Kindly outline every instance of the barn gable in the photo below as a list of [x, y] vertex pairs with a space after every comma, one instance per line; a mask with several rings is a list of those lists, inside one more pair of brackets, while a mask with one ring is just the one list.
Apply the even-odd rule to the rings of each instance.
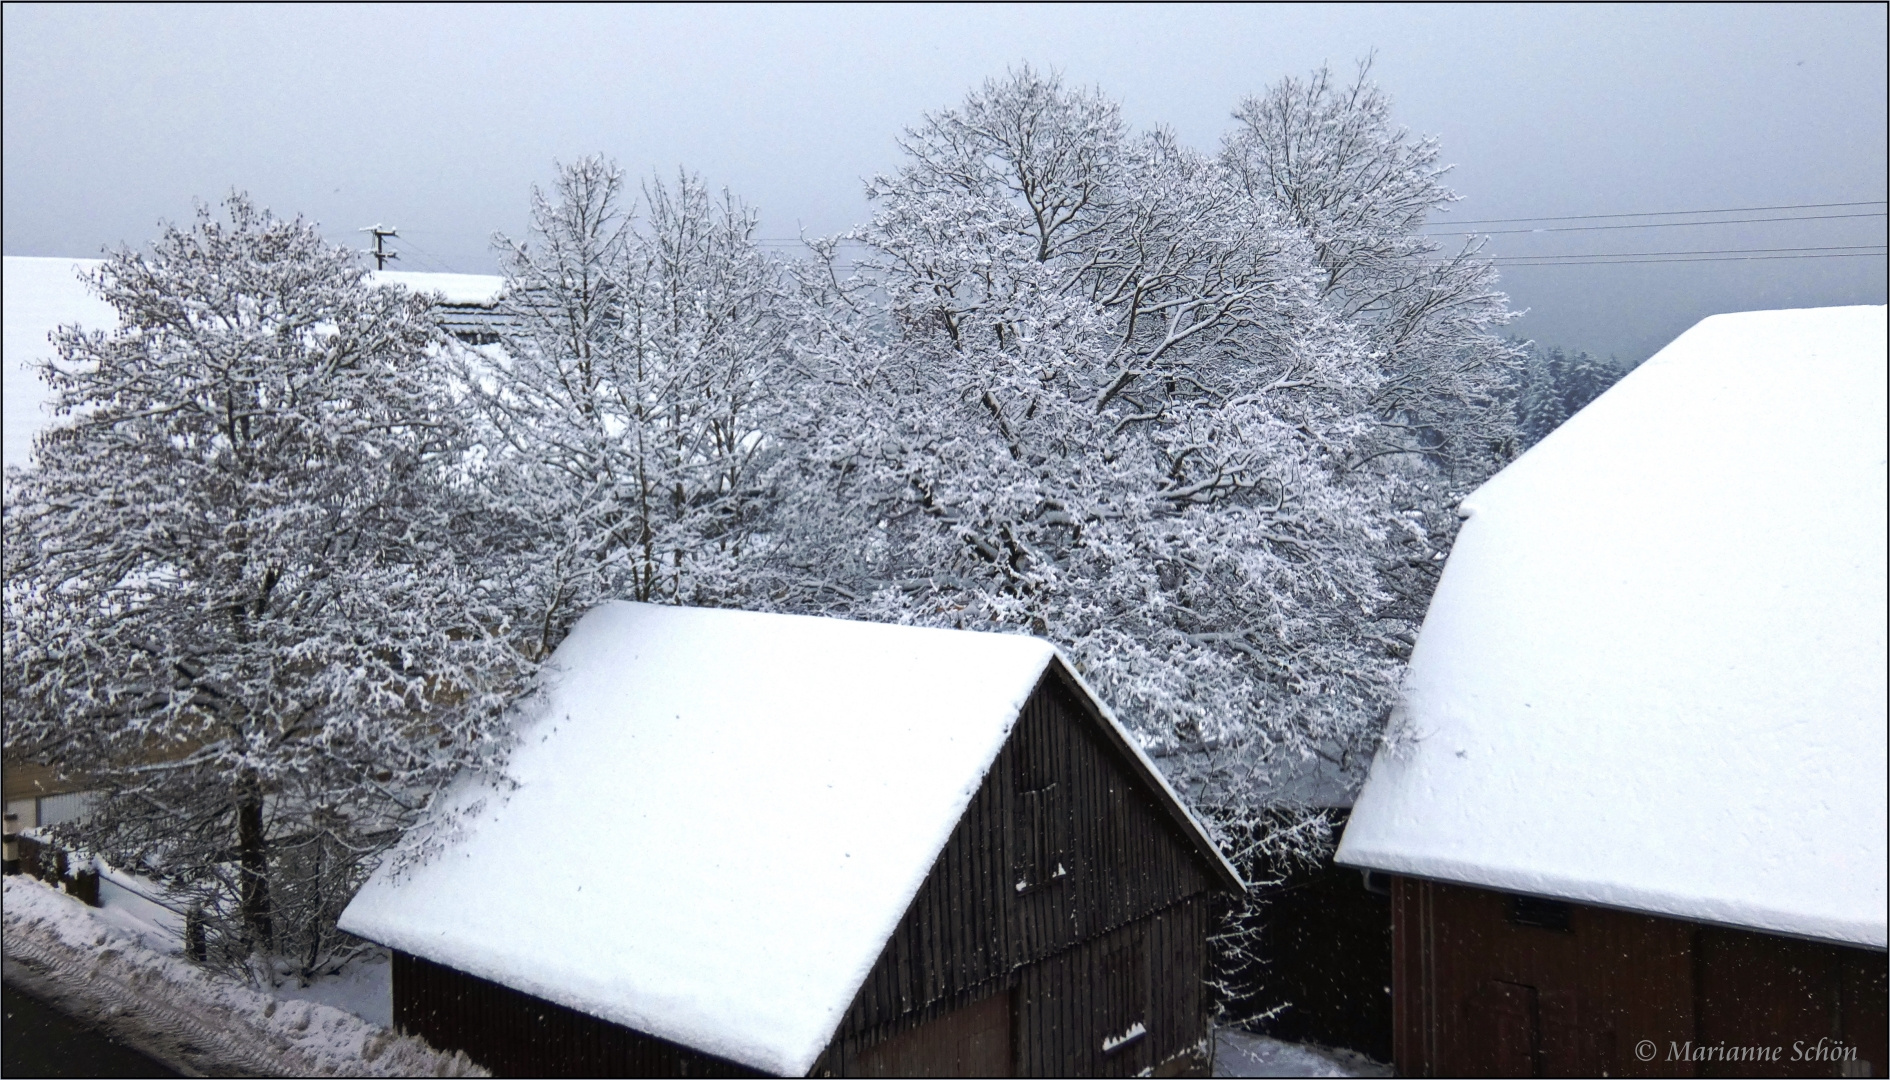
[[[1202, 850], [1200, 833], [1170, 816], [1178, 806], [1095, 706], [1092, 698], [1059, 658], [1049, 666], [976, 794], [858, 994], [815, 1071], [843, 1075], [900, 1075], [899, 1054], [929, 1054], [945, 1043], [988, 1045], [997, 1058], [960, 1060], [961, 1074], [1129, 1075], [1182, 1055], [1202, 1038], [1209, 892], [1244, 887], [1216, 852]], [[1104, 1040], [1126, 1036], [1132, 1041], [1105, 1050]]]
[[[412, 865], [383, 865], [343, 915], [343, 928], [420, 959], [734, 1064], [777, 1073], [804, 1074], [859, 1005], [861, 1030], [887, 1022], [868, 1001], [938, 1007], [1062, 941], [1048, 924], [1071, 919], [1055, 897], [1094, 894], [1079, 922], [1086, 932], [1201, 892], [1211, 880], [1238, 882], [1148, 761], [1048, 644], [1034, 638], [612, 602], [588, 614], [557, 653], [546, 691], [522, 720], [505, 790], [469, 780], [442, 797], [442, 828], [413, 840], [434, 853]], [[1118, 874], [1084, 874], [1078, 860], [1090, 842], [1070, 814], [1079, 783], [1051, 781], [1083, 754], [1108, 776], [1100, 811], [1143, 823], [1139, 865]], [[920, 896], [929, 880], [963, 891], [967, 854], [941, 858], [975, 806], [1028, 821], [1061, 821], [1035, 849], [986, 853], [982, 891]], [[962, 908], [973, 893], [1003, 921], [995, 936], [954, 936], [919, 912]], [[892, 943], [902, 926], [929, 928], [915, 955]], [[899, 956], [921, 955], [926, 976], [901, 982]], [[948, 939], [965, 953], [941, 970], [936, 945]], [[879, 990], [862, 988], [883, 967]]]

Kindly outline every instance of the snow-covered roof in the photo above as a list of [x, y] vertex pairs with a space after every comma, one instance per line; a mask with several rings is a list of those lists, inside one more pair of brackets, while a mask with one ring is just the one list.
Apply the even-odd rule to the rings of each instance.
[[[822, 1052], [995, 759], [1026, 701], [1058, 653], [1040, 638], [612, 601], [588, 613], [554, 655], [545, 692], [526, 708], [504, 794], [467, 780], [441, 797], [450, 808], [477, 806], [429, 859], [405, 871], [384, 864], [345, 911], [340, 926], [352, 933], [620, 1024], [773, 1073], [801, 1076]], [[1112, 737], [1128, 738], [1104, 712]]]
[[1883, 949], [1886, 923], [1886, 311], [1879, 306], [1729, 314], [1703, 320], [1474, 493], [1411, 659], [1403, 705], [1348, 824], [1337, 858], [1349, 865]]
[[116, 310], [91, 293], [78, 276], [97, 267], [101, 260], [5, 256], [4, 265], [4, 355], [4, 467], [28, 465], [34, 436], [54, 419], [46, 409], [51, 391], [39, 377], [36, 365], [57, 355], [49, 337], [61, 325], [79, 324], [89, 329], [109, 330], [117, 326]]
[[[36, 364], [56, 356], [50, 337], [59, 326], [76, 324], [91, 330], [110, 330], [117, 326], [116, 310], [89, 291], [78, 275], [96, 269], [103, 260], [9, 256], [4, 257], [4, 396], [4, 466], [27, 466], [34, 436], [54, 419], [45, 409], [51, 393], [37, 375]], [[396, 284], [439, 295], [446, 304], [492, 306], [504, 285], [501, 276], [386, 271], [369, 274], [375, 284]]]
[[504, 286], [504, 278], [499, 276], [456, 273], [393, 271], [374, 271], [369, 274], [370, 282], [379, 285], [401, 285], [415, 292], [433, 293], [445, 303], [455, 305], [491, 306], [496, 304]]

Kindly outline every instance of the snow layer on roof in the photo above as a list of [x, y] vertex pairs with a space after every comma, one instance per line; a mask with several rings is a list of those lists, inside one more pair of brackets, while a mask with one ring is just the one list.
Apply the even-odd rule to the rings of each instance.
[[490, 306], [495, 304], [504, 287], [504, 277], [490, 275], [395, 271], [374, 271], [369, 274], [370, 281], [379, 285], [400, 285], [417, 292], [428, 292], [438, 295], [445, 303]]
[[1413, 654], [1393, 746], [1377, 756], [1337, 856], [1351, 865], [1877, 948], [1885, 947], [1886, 816], [1886, 362], [1885, 307], [1733, 313], [1703, 320], [1475, 493]]
[[[92, 293], [78, 275], [96, 269], [103, 260], [8, 256], [4, 257], [4, 467], [29, 465], [33, 437], [54, 420], [46, 408], [51, 392], [37, 374], [37, 364], [56, 355], [50, 336], [58, 327], [77, 324], [89, 330], [111, 330], [118, 326], [116, 310]], [[437, 293], [447, 303], [494, 305], [505, 280], [493, 275], [389, 272], [370, 273], [370, 279], [379, 284], [399, 284], [414, 290]]]
[[89, 330], [110, 330], [117, 327], [116, 311], [89, 291], [78, 275], [96, 268], [102, 260], [6, 256], [4, 260], [4, 467], [29, 465], [33, 436], [53, 422], [47, 407], [51, 389], [39, 378], [38, 365], [57, 356], [50, 337], [59, 326], [78, 324]]
[[546, 690], [522, 724], [509, 772], [518, 787], [501, 795], [469, 781], [443, 796], [451, 806], [476, 807], [437, 855], [400, 875], [383, 865], [340, 920], [345, 930], [594, 1015], [777, 1074], [804, 1075], [825, 1046], [989, 768], [1055, 649], [1029, 637], [613, 602], [589, 612], [555, 653]]

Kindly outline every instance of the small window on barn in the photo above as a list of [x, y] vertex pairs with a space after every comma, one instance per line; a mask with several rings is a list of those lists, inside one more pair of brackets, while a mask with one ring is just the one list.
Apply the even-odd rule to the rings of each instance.
[[1566, 902], [1522, 895], [1510, 895], [1508, 903], [1508, 919], [1514, 925], [1564, 932], [1571, 931], [1571, 908]]
[[1016, 800], [1012, 835], [1015, 888], [1020, 893], [1067, 877], [1071, 871], [1067, 840], [1069, 819], [1062, 785], [1053, 784], [1045, 788], [1019, 792]]
[[1016, 891], [1022, 893], [1067, 877], [1071, 870], [1069, 848], [1070, 817], [1066, 795], [1067, 785], [1058, 783], [1047, 748], [1039, 740], [1023, 738], [1014, 747], [1016, 791], [1011, 832], [1012, 861]]

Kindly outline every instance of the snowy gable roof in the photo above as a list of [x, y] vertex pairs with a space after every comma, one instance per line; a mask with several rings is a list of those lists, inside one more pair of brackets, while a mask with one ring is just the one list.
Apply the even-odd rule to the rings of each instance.
[[[78, 325], [90, 330], [112, 330], [118, 325], [116, 310], [91, 292], [79, 276], [99, 267], [103, 260], [8, 256], [4, 257], [4, 413], [4, 467], [29, 465], [33, 437], [53, 421], [46, 408], [50, 391], [37, 374], [37, 365], [56, 356], [50, 335], [61, 326]], [[448, 329], [456, 333], [477, 333], [485, 325], [450, 309], [461, 308], [490, 308], [496, 304], [505, 279], [487, 275], [385, 271], [369, 273], [374, 284], [393, 284], [436, 295], [449, 310], [441, 312]]]
[[448, 793], [449, 806], [487, 801], [436, 857], [398, 875], [385, 865], [353, 901], [340, 922], [347, 931], [638, 1030], [777, 1074], [804, 1075], [825, 1046], [968, 805], [1056, 651], [1036, 638], [801, 617], [613, 602], [589, 612], [555, 654], [546, 691], [523, 722], [509, 772], [517, 788], [500, 796], [468, 782]]
[[1351, 865], [1883, 949], [1886, 865], [1885, 307], [1750, 312], [1704, 319], [1475, 493], [1412, 656], [1394, 746], [1378, 755], [1337, 854]]
[[493, 275], [400, 271], [373, 271], [368, 274], [370, 282], [377, 285], [401, 285], [415, 292], [431, 293], [446, 305], [489, 307], [496, 305], [504, 288], [505, 278]]
[[96, 268], [102, 260], [8, 256], [4, 257], [4, 467], [28, 466], [34, 436], [54, 419], [46, 409], [51, 392], [38, 375], [38, 365], [56, 355], [50, 336], [59, 326], [78, 324], [90, 329], [108, 330], [117, 327], [116, 310], [89, 291], [78, 275]]

